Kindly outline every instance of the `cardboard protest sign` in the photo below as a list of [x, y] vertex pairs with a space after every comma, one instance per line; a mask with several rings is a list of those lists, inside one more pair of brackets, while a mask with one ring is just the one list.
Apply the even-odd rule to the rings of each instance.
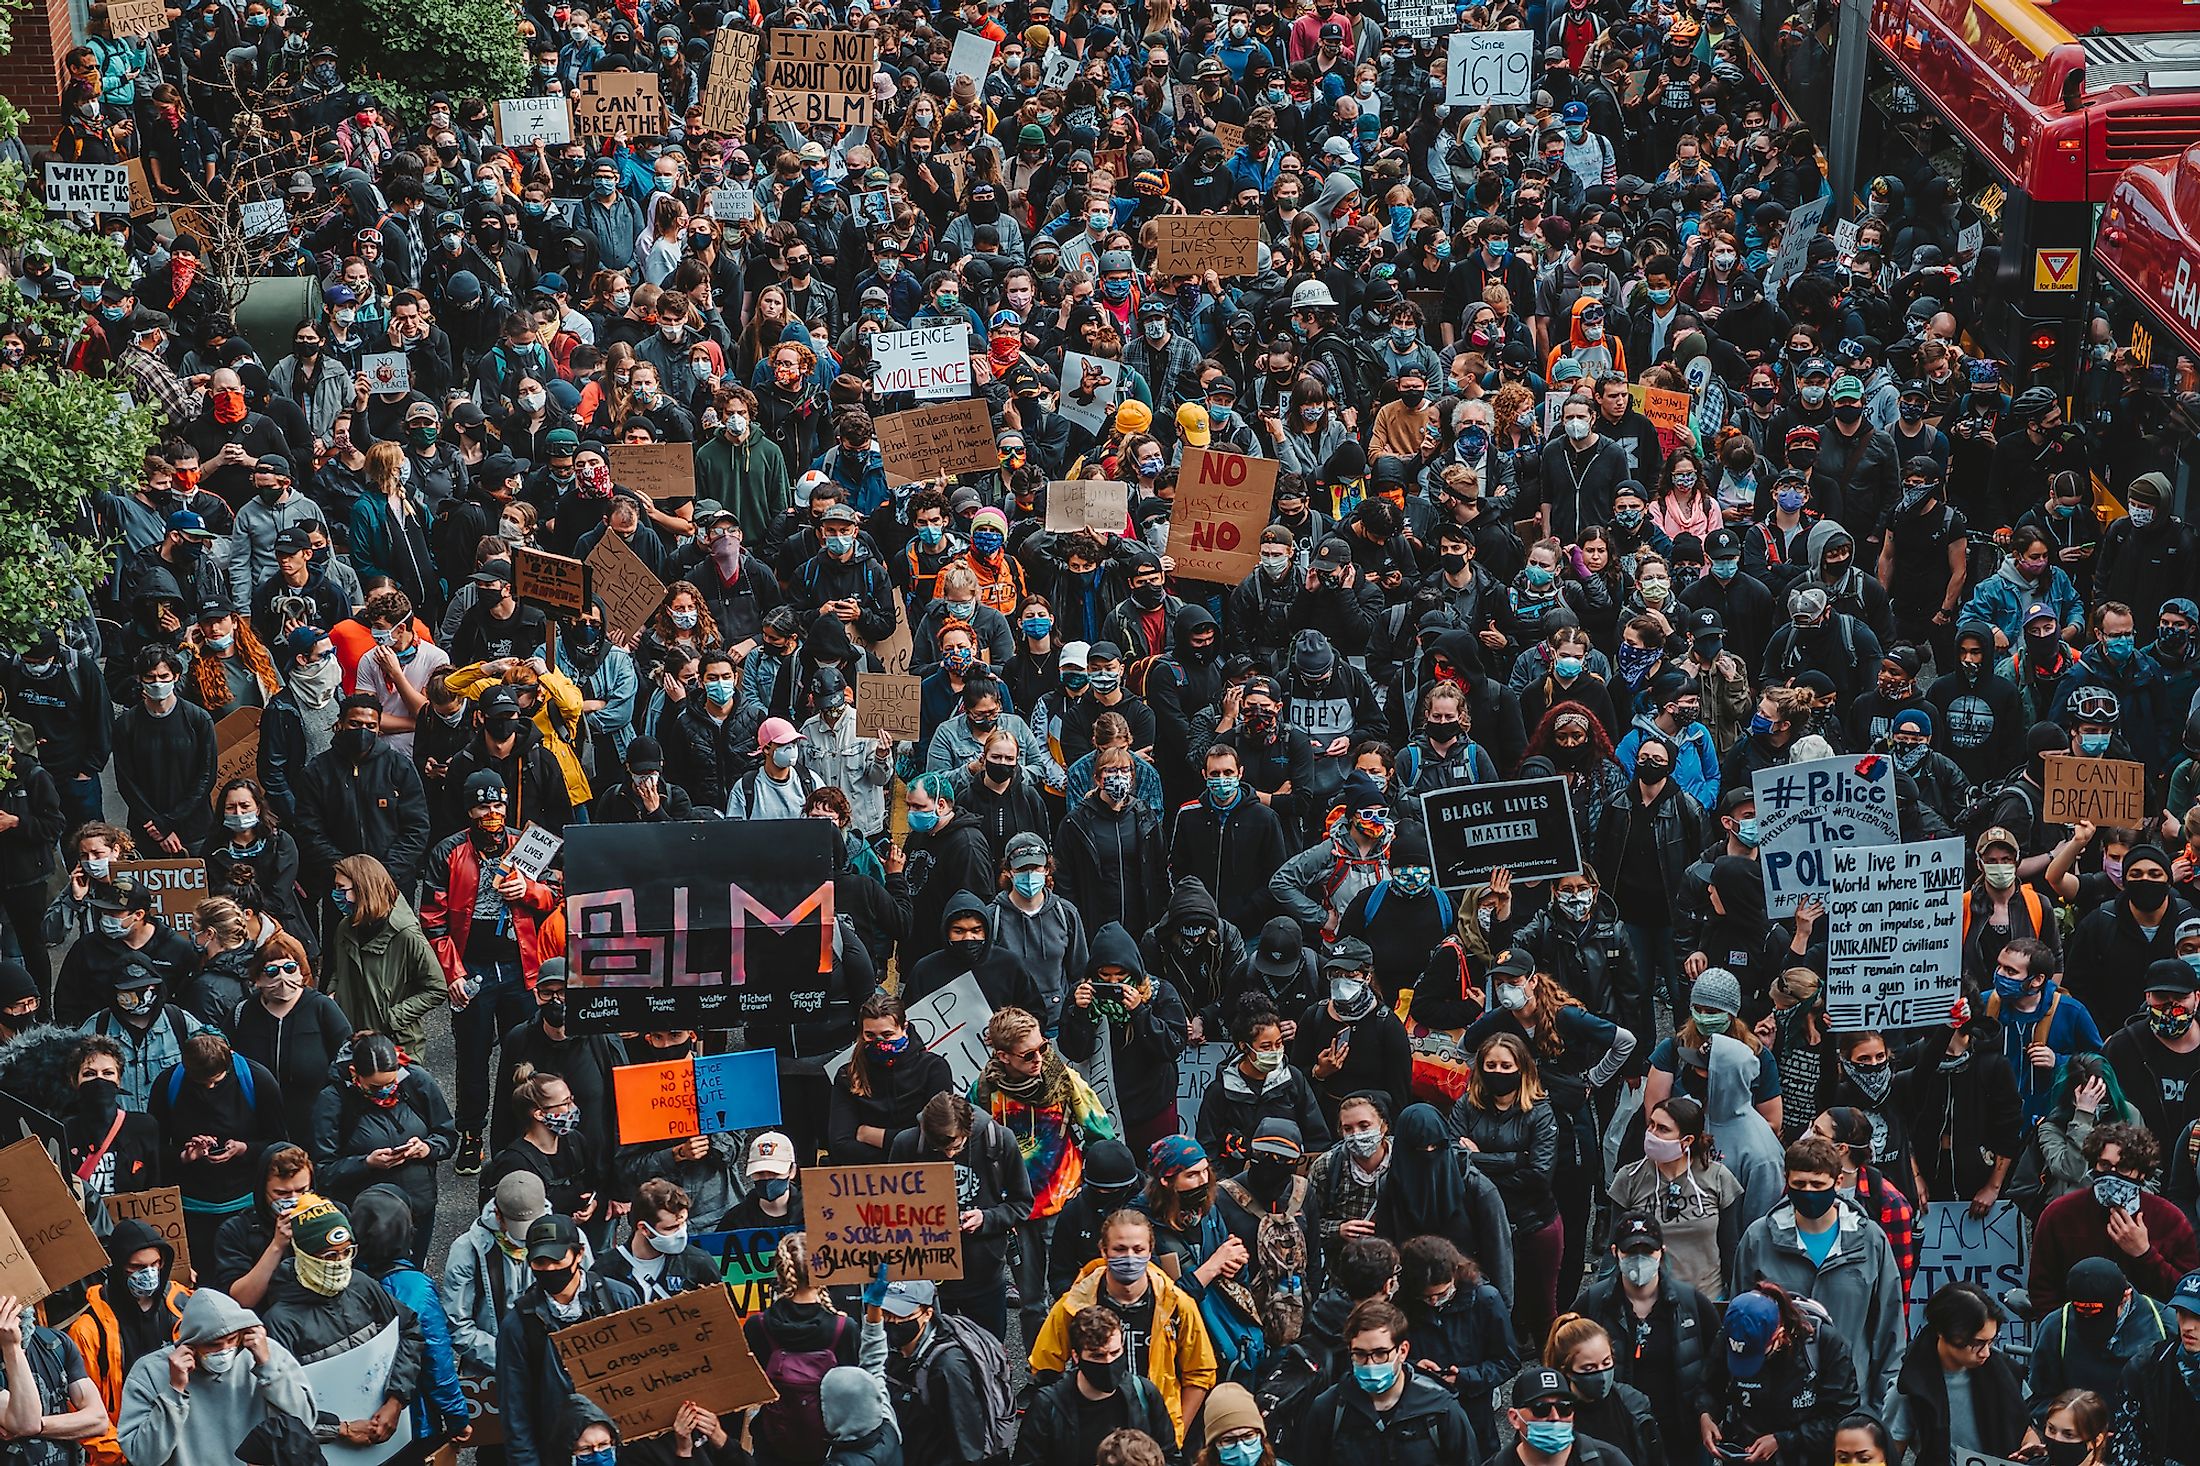
[[409, 357], [401, 351], [366, 354], [362, 359], [361, 369], [367, 377], [370, 393], [395, 394], [410, 393], [412, 386]]
[[1254, 216], [1187, 214], [1158, 216], [1153, 221], [1155, 233], [1155, 257], [1152, 273], [1155, 277], [1200, 275], [1211, 269], [1223, 277], [1255, 274], [1261, 221]]
[[513, 571], [513, 591], [519, 599], [559, 615], [579, 616], [588, 610], [590, 593], [588, 568], [582, 560], [553, 554], [523, 545], [514, 545], [510, 552]]
[[2146, 767], [2137, 762], [2051, 753], [2045, 757], [2045, 807], [2041, 818], [2048, 823], [2073, 823], [2082, 819], [2101, 827], [2137, 828], [2146, 822]]
[[696, 1056], [693, 1060], [693, 1096], [702, 1134], [775, 1127], [782, 1123], [777, 1050], [755, 1049], [745, 1051]]
[[983, 398], [965, 398], [878, 417], [875, 421], [887, 482], [893, 486], [964, 472], [987, 472], [1000, 467], [989, 409]]
[[115, 37], [144, 36], [163, 29], [168, 23], [165, 0], [110, 0], [107, 9], [109, 28]]
[[[2009, 1288], [2025, 1286], [2029, 1265], [2029, 1227], [2015, 1203], [1998, 1199], [1981, 1218], [1971, 1217], [1968, 1201], [1928, 1202], [1918, 1209], [1915, 1222], [1917, 1261], [1911, 1289], [1906, 1331], [1911, 1338], [1924, 1326], [1924, 1304], [1944, 1285], [1961, 1282], [1975, 1284], [1997, 1299]], [[2020, 1319], [2004, 1318], [1999, 1343], [2005, 1348], [2028, 1349], [2034, 1340], [2034, 1326]], [[1874, 1160], [1880, 1160], [1884, 1124], [1874, 1117]]]
[[586, 142], [609, 139], [623, 130], [629, 141], [646, 135], [662, 134], [666, 129], [666, 116], [655, 73], [595, 71], [582, 74], [576, 87], [569, 93], [572, 117], [572, 140]]
[[1449, 38], [1447, 53], [1446, 103], [1456, 107], [1477, 108], [1494, 104], [1526, 104], [1532, 93], [1534, 33], [1526, 29], [1513, 31], [1455, 31]]
[[873, 77], [876, 65], [876, 37], [852, 32], [778, 29], [771, 32], [765, 72], [768, 120], [804, 129], [822, 124], [837, 127], [868, 126], [874, 119]]
[[710, 190], [710, 213], [712, 218], [724, 222], [740, 222], [756, 217], [756, 200], [753, 190], [745, 183], [720, 183]]
[[1275, 461], [1209, 448], [1185, 447], [1179, 471], [1177, 493], [1170, 519], [1168, 553], [1173, 557], [1177, 574], [1188, 579], [1210, 581], [1234, 586], [1257, 568], [1259, 536], [1272, 517], [1274, 488], [1281, 465]]
[[713, 40], [708, 82], [701, 96], [702, 127], [707, 132], [738, 135], [746, 131], [761, 41], [759, 34], [729, 26], [720, 29]]
[[1456, 894], [1485, 881], [1496, 869], [1508, 869], [1515, 880], [1546, 880], [1580, 872], [1582, 857], [1571, 797], [1563, 779], [1552, 777], [1449, 789], [1422, 796], [1423, 814], [1440, 886]]
[[690, 1059], [614, 1067], [612, 1074], [619, 1141], [622, 1145], [691, 1137], [699, 1133], [694, 1066]]
[[1044, 528], [1056, 532], [1071, 532], [1089, 528], [1100, 532], [1120, 534], [1124, 529], [1130, 496], [1127, 486], [1120, 481], [1078, 479], [1049, 481]]
[[972, 381], [968, 326], [958, 323], [879, 332], [870, 337], [876, 370], [871, 384], [877, 393], [911, 392], [921, 400], [953, 399], [968, 395]]
[[749, 1349], [733, 1305], [722, 1288], [689, 1289], [632, 1309], [586, 1321], [552, 1335], [560, 1360], [576, 1389], [604, 1411], [624, 1443], [668, 1431], [682, 1403], [691, 1400], [718, 1415], [737, 1418], [738, 1412], [778, 1398]]
[[562, 145], [572, 140], [572, 115], [563, 96], [507, 98], [497, 103], [497, 123], [500, 140], [506, 147], [531, 147], [538, 143], [550, 146]]
[[776, 1252], [781, 1238], [800, 1229], [791, 1226], [751, 1228], [693, 1235], [690, 1240], [696, 1246], [721, 1261], [722, 1272], [735, 1312], [743, 1317], [764, 1311], [774, 1299], [776, 1280]]
[[922, 734], [922, 679], [914, 675], [862, 672], [856, 680], [856, 732], [859, 737], [872, 738], [883, 732], [900, 741], [916, 741]]
[[23, 1239], [4, 1214], [0, 1214], [0, 1295], [12, 1294], [26, 1305], [36, 1304], [57, 1290], [49, 1287]]
[[832, 1021], [846, 1015], [849, 1005], [832, 991], [834, 907], [832, 829], [824, 821], [793, 819], [635, 825], [571, 824], [565, 831], [570, 1028], [579, 1032], [619, 1032], [671, 1028], [722, 1028], [750, 1022]]
[[48, 212], [59, 213], [82, 212], [128, 215], [131, 211], [129, 170], [121, 164], [68, 163], [49, 160], [45, 166], [45, 199]]
[[204, 861], [195, 857], [113, 863], [112, 874], [131, 874], [145, 885], [152, 900], [152, 913], [183, 936], [190, 937], [196, 930], [195, 911], [207, 892], [207, 875]]
[[998, 44], [975, 29], [965, 29], [955, 36], [947, 68], [949, 79], [967, 75], [982, 87], [986, 77], [992, 66]]
[[531, 823], [525, 827], [508, 858], [509, 864], [531, 880], [540, 882], [563, 846], [562, 838], [539, 825]]
[[85, 1214], [41, 1141], [28, 1137], [0, 1149], [0, 1214], [13, 1228], [28, 1251], [49, 1294], [109, 1267], [109, 1260]]
[[157, 212], [159, 206], [143, 161], [135, 158], [124, 160], [129, 175], [130, 195], [130, 213], [133, 219]]
[[1834, 1031], [1887, 1030], [1944, 1022], [1961, 991], [1963, 840], [1946, 840], [1837, 849], [1830, 852], [1831, 887], [1826, 898], [1828, 921], [1826, 995], [1827, 1022]]
[[881, 1261], [889, 1264], [894, 1279], [951, 1281], [963, 1278], [961, 1210], [953, 1163], [943, 1161], [869, 1166], [804, 1168], [801, 1173], [807, 1245], [817, 1283], [870, 1281]]
[[646, 626], [665, 596], [663, 584], [620, 535], [606, 533], [587, 557], [595, 595], [604, 602], [607, 636], [622, 640], [635, 636]]
[[240, 221], [248, 241], [265, 241], [283, 232], [286, 226], [287, 218], [284, 202], [279, 199], [245, 200], [240, 207]]
[[217, 749], [216, 776], [211, 796], [218, 805], [223, 787], [232, 779], [254, 776], [256, 769], [261, 708], [239, 708], [222, 718], [215, 726]]
[[903, 597], [896, 595], [890, 598], [895, 616], [895, 628], [884, 638], [868, 644], [870, 652], [877, 658], [886, 673], [895, 674], [906, 672], [913, 657], [913, 638]]
[[642, 495], [658, 506], [694, 498], [694, 445], [686, 443], [620, 443], [608, 444], [608, 461], [614, 484]]
[[1758, 770], [1752, 776], [1759, 841], [1759, 862], [1766, 893], [1768, 915], [1775, 919], [1790, 915], [1803, 899], [1824, 899], [1830, 884], [1827, 854], [1832, 848], [1886, 845], [1900, 841], [1892, 761], [1882, 755], [1862, 755], [1786, 764]]
[[189, 1269], [191, 1260], [180, 1189], [176, 1185], [104, 1197], [103, 1202], [109, 1221], [135, 1220], [149, 1226], [174, 1248], [176, 1267], [179, 1273]]
[[1226, 157], [1233, 156], [1244, 143], [1244, 128], [1240, 125], [1209, 119], [1207, 124], [1208, 130], [1212, 131], [1223, 148]]
[[[967, 972], [933, 994], [908, 1005], [907, 1026], [927, 1052], [938, 1053], [948, 1061], [954, 1092], [965, 1095], [992, 1057], [984, 1041], [984, 1031], [993, 1013], [974, 977]], [[852, 1061], [852, 1045], [825, 1062], [828, 1074], [836, 1076]]]
[[1059, 415], [1097, 434], [1103, 431], [1109, 411], [1117, 404], [1122, 374], [1121, 362], [1069, 351], [1064, 358]]

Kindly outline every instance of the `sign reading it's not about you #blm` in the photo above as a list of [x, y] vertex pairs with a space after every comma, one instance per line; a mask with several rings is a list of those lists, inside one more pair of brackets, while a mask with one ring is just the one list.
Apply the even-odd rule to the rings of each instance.
[[847, 1016], [848, 1002], [834, 991], [832, 838], [828, 822], [800, 820], [706, 821], [648, 825], [573, 825], [566, 830], [565, 860], [571, 1026], [578, 1032], [609, 1032], [672, 1028], [719, 1028], [754, 1022], [825, 1021]]

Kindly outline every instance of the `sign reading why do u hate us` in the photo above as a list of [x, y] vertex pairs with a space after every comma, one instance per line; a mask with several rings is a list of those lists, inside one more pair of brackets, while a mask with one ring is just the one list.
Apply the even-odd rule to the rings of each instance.
[[953, 1163], [943, 1161], [869, 1166], [805, 1168], [801, 1174], [807, 1244], [813, 1276], [820, 1284], [870, 1282], [882, 1261], [889, 1265], [893, 1279], [951, 1281], [963, 1278], [961, 1210]]
[[82, 212], [128, 215], [131, 211], [129, 168], [120, 164], [67, 163], [49, 160], [45, 166], [45, 197], [48, 211], [57, 213]]
[[1187, 447], [1184, 451], [1170, 521], [1168, 551], [1175, 563], [1175, 573], [1186, 578], [1235, 585], [1257, 568], [1259, 536], [1272, 517], [1274, 489], [1280, 469], [1279, 462], [1221, 450]]
[[825, 821], [797, 820], [570, 826], [565, 831], [570, 1027], [579, 1032], [626, 1032], [671, 1028], [723, 1028], [752, 1022], [831, 1021], [849, 1013], [849, 998], [835, 989], [832, 829]]

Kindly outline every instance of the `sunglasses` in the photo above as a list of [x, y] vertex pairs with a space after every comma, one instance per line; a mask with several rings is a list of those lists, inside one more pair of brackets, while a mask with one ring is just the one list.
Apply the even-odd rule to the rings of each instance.
[[266, 963], [263, 967], [263, 972], [267, 975], [273, 976], [297, 974], [300, 970], [300, 965], [294, 960], [283, 960]]

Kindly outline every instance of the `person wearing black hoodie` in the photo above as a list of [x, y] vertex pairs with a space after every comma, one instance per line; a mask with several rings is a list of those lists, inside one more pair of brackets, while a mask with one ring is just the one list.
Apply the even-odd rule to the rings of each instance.
[[1223, 690], [1220, 628], [1203, 605], [1186, 603], [1175, 619], [1171, 632], [1171, 652], [1149, 668], [1144, 695], [1156, 719], [1154, 757], [1170, 808], [1183, 802], [1197, 785], [1198, 771], [1189, 760], [1194, 715], [1219, 703]]
[[145, 855], [184, 854], [203, 847], [214, 829], [212, 790], [216, 758], [213, 723], [204, 710], [176, 696], [186, 663], [180, 654], [162, 649], [143, 652], [137, 662], [139, 702], [117, 716], [114, 723], [114, 769], [118, 788], [128, 809], [128, 825]]
[[1017, 1226], [1030, 1220], [1032, 1205], [1030, 1180], [1016, 1135], [958, 1094], [943, 1091], [925, 1104], [915, 1125], [896, 1134], [887, 1150], [889, 1161], [912, 1163], [948, 1161], [954, 1164], [962, 1227], [963, 1278], [939, 1284], [940, 1303], [952, 1312], [973, 1320], [998, 1339], [1007, 1336], [1007, 1248]]
[[913, 971], [916, 963], [936, 949], [943, 936], [946, 907], [957, 893], [991, 891], [997, 886], [997, 869], [983, 825], [976, 817], [957, 809], [951, 776], [943, 771], [922, 775], [908, 786], [907, 803], [910, 830], [905, 855], [888, 860], [889, 875], [902, 874], [904, 859], [911, 898], [907, 935], [900, 944], [902, 968]]
[[946, 1058], [925, 1048], [908, 1026], [906, 1009], [901, 999], [883, 992], [873, 994], [858, 1011], [859, 1035], [850, 1061], [833, 1080], [826, 1139], [834, 1165], [881, 1164], [895, 1135], [915, 1124], [924, 1105], [934, 1096], [956, 1087]]
[[1139, 947], [1148, 972], [1170, 981], [1190, 1013], [1202, 1013], [1219, 1002], [1230, 979], [1244, 966], [1245, 940], [1236, 926], [1222, 920], [1216, 901], [1202, 881], [1190, 876], [1175, 883], [1161, 919], [1142, 934]]
[[1149, 976], [1135, 940], [1120, 923], [1110, 921], [1093, 934], [1089, 965], [1083, 980], [1074, 987], [1063, 1010], [1059, 1039], [1064, 1057], [1078, 1064], [1090, 1061], [1103, 1037], [1110, 1044], [1125, 1141], [1137, 1155], [1155, 1140], [1179, 1131], [1177, 1059], [1186, 1046], [1188, 1017], [1183, 1000], [1169, 981]]
[[1107, 1216], [1134, 1204], [1145, 1183], [1129, 1147], [1119, 1139], [1093, 1141], [1084, 1151], [1083, 1185], [1056, 1216], [1047, 1258], [1049, 1295], [1058, 1298], [1068, 1291], [1084, 1268], [1100, 1255], [1100, 1232]]
[[[612, 1034], [572, 1034], [567, 1031], [567, 964], [565, 958], [550, 958], [541, 963], [535, 982], [536, 1009], [534, 1016], [500, 1036], [496, 1082], [491, 1094], [501, 1099], [512, 1094], [521, 1064], [564, 1078], [580, 1111], [580, 1130], [597, 1156], [610, 1156], [615, 1150], [615, 1108], [612, 1098], [612, 1069], [630, 1061], [624, 1040]], [[493, 1154], [508, 1145], [523, 1129], [511, 1104], [492, 1104], [489, 1129], [489, 1151]]]
[[1935, 748], [1953, 760], [1973, 786], [1987, 786], [2021, 765], [2029, 721], [2018, 686], [1996, 671], [1995, 629], [1981, 620], [1959, 625], [1955, 635], [1956, 664], [1928, 686], [1925, 696], [1934, 709]]
[[1403, 747], [1416, 732], [1407, 723], [1407, 716], [1419, 707], [1420, 694], [1435, 681], [1448, 681], [1461, 687], [1467, 698], [1462, 735], [1487, 751], [1499, 770], [1509, 774], [1526, 752], [1527, 736], [1516, 692], [1485, 674], [1485, 653], [1473, 631], [1457, 630], [1442, 632], [1420, 657], [1402, 669], [1392, 685], [1390, 731], [1394, 747]]
[[902, 995], [906, 1002], [920, 1002], [967, 974], [973, 977], [994, 1012], [1011, 1005], [1036, 1014], [1048, 1011], [1045, 998], [1028, 972], [1009, 954], [995, 950], [994, 929], [997, 907], [967, 889], [951, 897], [942, 918], [942, 948], [919, 960], [908, 972]]
[[1219, 911], [1242, 939], [1254, 931], [1271, 905], [1267, 892], [1268, 878], [1289, 857], [1280, 816], [1245, 785], [1242, 759], [1234, 745], [1209, 745], [1203, 754], [1204, 787], [1200, 797], [1178, 805], [1170, 847], [1170, 871], [1179, 884], [1195, 879], [1213, 894]]
[[[2144, 993], [2151, 979], [2150, 964], [2178, 957], [2175, 933], [2194, 909], [2176, 894], [2170, 882], [2172, 862], [2158, 845], [2140, 844], [2127, 849], [2122, 866], [2122, 885], [2117, 897], [2080, 918], [2067, 943], [2065, 971], [2085, 979], [2084, 1001], [2111, 1032], [2133, 1016], [2145, 1018]], [[2129, 1084], [2125, 1094], [2136, 1102], [2139, 1096]], [[2160, 1132], [2175, 1135], [2181, 1126]]]
[[[125, 1107], [119, 1082], [124, 1064], [112, 1039], [82, 1040], [84, 1046], [70, 1061], [75, 1072], [68, 1076], [74, 1087], [65, 1110], [60, 1113], [65, 1150], [63, 1161], [68, 1175], [82, 1179], [87, 1203], [106, 1196], [144, 1190], [157, 1184], [162, 1171], [162, 1140], [159, 1126], [151, 1116]], [[62, 1030], [47, 1030], [57, 1035], [64, 1053], [80, 1042]]]
[[117, 1221], [104, 1243], [111, 1265], [86, 1291], [84, 1310], [66, 1325], [66, 1334], [83, 1358], [86, 1370], [108, 1410], [108, 1425], [101, 1434], [90, 1439], [97, 1460], [121, 1460], [112, 1422], [119, 1419], [124, 1382], [137, 1360], [172, 1343], [184, 1302], [192, 1290], [174, 1277], [175, 1248], [149, 1225], [131, 1217]]

